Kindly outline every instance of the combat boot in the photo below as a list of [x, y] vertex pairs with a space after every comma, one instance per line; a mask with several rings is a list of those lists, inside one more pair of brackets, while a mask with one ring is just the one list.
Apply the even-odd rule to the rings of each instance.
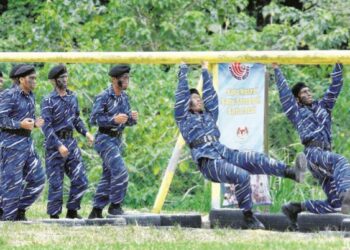
[[103, 218], [102, 211], [102, 209], [94, 207], [93, 208], [91, 212], [88, 217], [88, 219], [99, 219]]
[[70, 210], [68, 209], [67, 211], [66, 218], [71, 219], [82, 219], [82, 217], [78, 214], [77, 210]]
[[124, 212], [122, 208], [121, 209], [121, 204], [115, 204], [111, 203], [108, 209], [108, 214], [111, 215], [120, 215], [124, 214]]
[[18, 209], [17, 214], [14, 220], [17, 221], [27, 221], [26, 214], [25, 216], [26, 210], [24, 209]]
[[57, 214], [53, 215], [50, 215], [50, 219], [59, 219], [59, 215]]
[[284, 174], [285, 177], [290, 179], [294, 180], [299, 183], [304, 182], [305, 175], [307, 167], [307, 161], [306, 157], [304, 153], [300, 153], [296, 155], [295, 166], [290, 168], [286, 168]]
[[282, 210], [283, 214], [285, 214], [288, 219], [290, 223], [288, 227], [289, 230], [292, 231], [296, 231], [298, 230], [298, 226], [297, 222], [298, 214], [304, 210], [301, 203], [296, 203], [292, 202], [290, 203], [285, 204], [282, 206]]
[[243, 219], [245, 223], [244, 229], [265, 229], [265, 227], [255, 216], [251, 210], [248, 210], [243, 212]]
[[341, 212], [344, 214], [350, 214], [350, 190], [349, 190], [347, 191], [346, 191], [340, 194], [340, 197], [342, 201]]

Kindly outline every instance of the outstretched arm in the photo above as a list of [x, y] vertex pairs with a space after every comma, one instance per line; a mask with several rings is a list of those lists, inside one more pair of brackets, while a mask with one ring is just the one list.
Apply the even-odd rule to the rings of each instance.
[[186, 64], [182, 64], [181, 63], [180, 68], [178, 75], [178, 85], [175, 96], [175, 119], [177, 123], [181, 121], [184, 117], [186, 117], [189, 111], [190, 93], [187, 79], [188, 67]]
[[203, 99], [205, 108], [207, 112], [211, 113], [215, 121], [217, 121], [218, 117], [218, 97], [216, 92], [213, 86], [212, 78], [208, 71], [207, 65], [209, 64], [203, 62], [202, 67], [203, 87]]
[[275, 78], [279, 94], [280, 100], [283, 110], [290, 121], [296, 126], [299, 121], [300, 117], [299, 111], [297, 102], [295, 98], [287, 84], [287, 82], [281, 71], [278, 66], [279, 65], [273, 64], [273, 66], [275, 74]]
[[332, 110], [335, 104], [337, 98], [342, 88], [343, 84], [343, 75], [342, 68], [343, 68], [342, 64], [337, 63], [334, 68], [332, 74], [331, 72], [332, 82], [321, 101], [320, 100], [320, 105], [321, 105], [330, 111]]

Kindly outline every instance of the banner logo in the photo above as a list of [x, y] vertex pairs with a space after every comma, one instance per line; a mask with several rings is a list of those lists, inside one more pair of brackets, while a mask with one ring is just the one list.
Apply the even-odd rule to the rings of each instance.
[[242, 126], [240, 127], [238, 127], [236, 131], [236, 135], [239, 139], [243, 140], [244, 139], [248, 136], [249, 132], [247, 127], [245, 125], [244, 127]]
[[246, 79], [249, 75], [249, 66], [241, 64], [242, 63], [232, 63], [231, 65], [230, 63], [229, 69], [232, 75], [232, 76], [238, 80], [242, 80]]

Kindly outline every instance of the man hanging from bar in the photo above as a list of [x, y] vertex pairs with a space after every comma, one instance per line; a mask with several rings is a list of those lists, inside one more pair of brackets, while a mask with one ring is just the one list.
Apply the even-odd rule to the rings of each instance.
[[73, 131], [76, 130], [81, 134], [86, 137], [90, 145], [92, 145], [94, 138], [87, 130], [83, 122], [80, 117], [80, 111], [76, 94], [68, 89], [68, 72], [65, 65], [61, 64], [53, 67], [49, 72], [48, 79], [54, 84], [54, 89], [48, 96], [43, 99], [41, 107], [42, 116], [45, 121], [43, 129], [46, 138], [45, 143], [46, 155], [45, 153], [46, 168], [46, 172], [49, 185], [48, 196], [47, 212], [52, 219], [58, 219], [62, 211], [63, 199], [63, 187], [64, 173], [68, 176], [71, 184], [67, 206], [67, 211], [66, 218], [75, 219], [82, 219], [78, 212], [83, 196], [88, 187], [88, 181], [85, 167], [83, 163], [81, 153], [76, 140], [73, 136]]
[[203, 99], [201, 98], [197, 89], [189, 89], [187, 78], [188, 68], [187, 64], [181, 63], [178, 76], [179, 81], [176, 93], [175, 114], [175, 119], [182, 135], [191, 150], [192, 158], [205, 178], [218, 183], [227, 183], [234, 184], [239, 207], [243, 210], [243, 218], [248, 229], [264, 229], [264, 225], [255, 217], [252, 211], [252, 202], [250, 180], [250, 174], [261, 174], [274, 175], [282, 177], [289, 178], [298, 182], [302, 182], [306, 168], [306, 160], [304, 154], [299, 154], [296, 160], [296, 165], [292, 168], [283, 163], [270, 158], [261, 153], [255, 152], [241, 152], [227, 147], [219, 142], [220, 132], [216, 124], [218, 117], [218, 97], [216, 92], [213, 87], [212, 78], [208, 72], [208, 63], [202, 63], [203, 91]]
[[41, 118], [35, 119], [35, 100], [32, 92], [35, 88], [36, 84], [36, 77], [35, 68], [30, 65], [23, 65], [16, 70], [14, 76], [19, 79], [19, 85], [5, 91], [0, 100], [0, 127], [2, 131], [0, 137], [1, 182], [1, 186], [3, 194], [2, 201], [3, 215], [2, 220], [26, 220], [26, 210], [38, 197], [44, 187], [45, 175], [39, 158], [35, 151], [33, 141], [31, 137], [31, 131], [36, 127], [41, 127], [44, 122]]
[[305, 147], [304, 151], [308, 161], [308, 168], [312, 174], [319, 182], [327, 197], [325, 201], [317, 200], [310, 200], [303, 202], [294, 202], [286, 204], [282, 207], [282, 211], [290, 219], [290, 228], [297, 231], [297, 217], [300, 212], [305, 211], [320, 214], [337, 212], [350, 213], [350, 166], [348, 160], [344, 157], [331, 151], [332, 136], [331, 133], [331, 113], [343, 85], [342, 64], [337, 63], [331, 74], [332, 82], [322, 99], [318, 100], [313, 100], [312, 92], [306, 84], [301, 82], [294, 85], [290, 91], [286, 80], [277, 64], [273, 64], [277, 86], [282, 106], [285, 113], [296, 129], [298, 133], [302, 143]]
[[128, 183], [128, 173], [124, 162], [122, 158], [122, 134], [126, 126], [132, 126], [136, 124], [138, 119], [138, 112], [131, 110], [128, 96], [125, 91], [128, 88], [130, 67], [127, 65], [116, 65], [108, 72], [111, 79], [111, 86], [97, 96], [93, 106], [90, 121], [92, 125], [97, 125], [99, 128], [96, 135], [95, 148], [103, 160], [103, 173], [97, 188], [93, 203], [93, 208], [88, 219], [103, 218], [102, 213], [103, 208], [109, 204], [108, 214], [113, 216], [123, 214], [122, 203], [126, 194]]

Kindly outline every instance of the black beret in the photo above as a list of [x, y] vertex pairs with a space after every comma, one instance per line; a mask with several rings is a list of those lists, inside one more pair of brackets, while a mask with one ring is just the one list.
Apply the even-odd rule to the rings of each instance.
[[200, 95], [199, 91], [195, 88], [191, 88], [190, 91], [190, 95], [195, 94], [196, 94]]
[[109, 76], [114, 77], [118, 77], [124, 74], [125, 73], [129, 73], [130, 71], [130, 66], [125, 64], [120, 64], [122, 65], [116, 65], [111, 68], [109, 72]]
[[35, 73], [35, 67], [31, 65], [25, 64], [23, 65], [21, 65], [14, 73], [13, 77], [15, 78], [24, 77], [29, 75]]
[[55, 66], [49, 71], [48, 75], [48, 79], [56, 79], [61, 75], [65, 73], [67, 73], [67, 69], [65, 65], [64, 64], [60, 64], [56, 66]]
[[302, 89], [308, 86], [306, 84], [302, 82], [299, 82], [295, 84], [292, 88], [292, 92], [295, 97], [298, 97], [298, 95], [301, 89]]
[[16, 78], [15, 76], [15, 72], [22, 66], [26, 64], [17, 64], [13, 66], [9, 74], [9, 76], [11, 79]]

